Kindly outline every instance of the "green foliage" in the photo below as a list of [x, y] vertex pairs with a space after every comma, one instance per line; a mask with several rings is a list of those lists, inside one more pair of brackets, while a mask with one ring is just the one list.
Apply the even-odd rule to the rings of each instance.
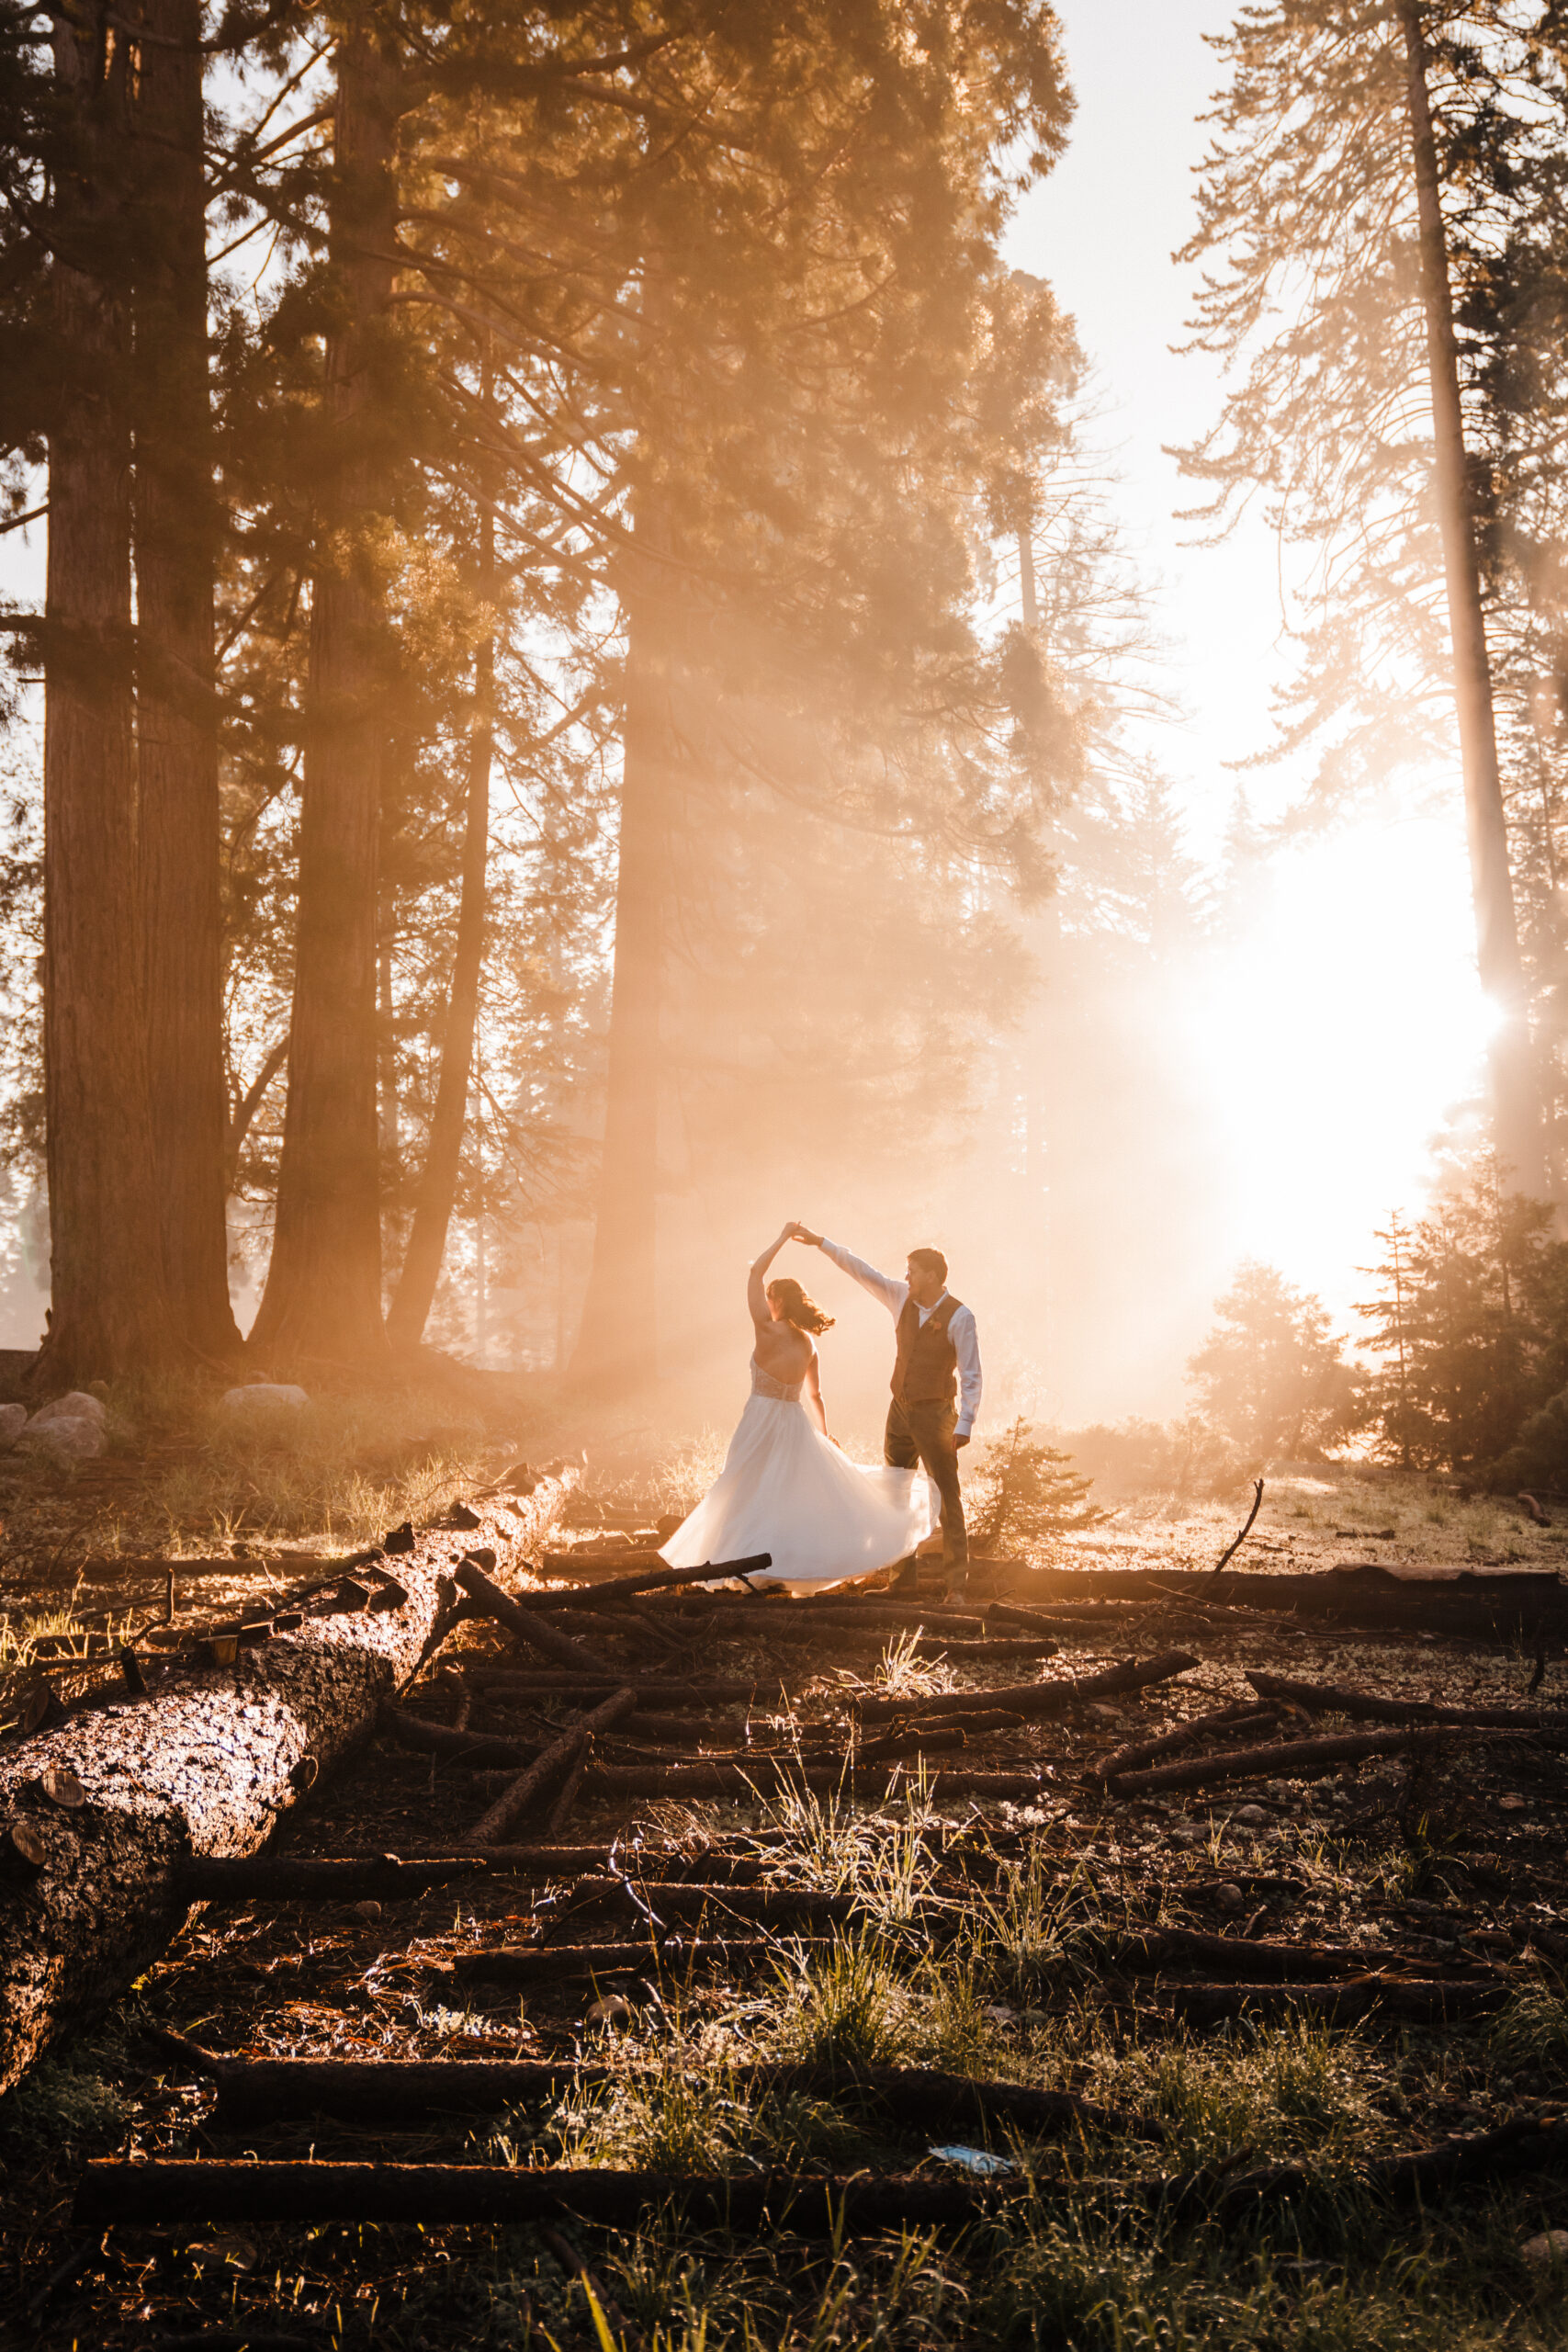
[[1360, 1383], [1319, 1300], [1293, 1287], [1272, 1267], [1247, 1261], [1239, 1267], [1231, 1290], [1215, 1303], [1219, 1322], [1189, 1363], [1188, 1373], [1206, 1417], [1252, 1458], [1311, 1456], [1344, 1442], [1363, 1419]]
[[1404, 1463], [1424, 1467], [1495, 1465], [1506, 1455], [1509, 1476], [1555, 1476], [1562, 1410], [1552, 1404], [1568, 1378], [1568, 1246], [1555, 1238], [1551, 1208], [1504, 1191], [1495, 1159], [1483, 1154], [1462, 1169], [1429, 1214], [1410, 1227], [1396, 1217], [1379, 1234], [1385, 1254], [1370, 1272], [1380, 1285], [1374, 1297], [1357, 1309], [1372, 1324], [1368, 1344], [1385, 1360], [1372, 1396], [1382, 1450]]
[[1107, 1514], [1089, 1499], [1091, 1481], [1074, 1471], [1071, 1457], [1035, 1436], [1032, 1424], [1021, 1416], [986, 1446], [972, 1488], [971, 1516], [973, 1539], [983, 1552], [1008, 1542], [1037, 1542], [1056, 1534], [1085, 1530], [1102, 1522]]

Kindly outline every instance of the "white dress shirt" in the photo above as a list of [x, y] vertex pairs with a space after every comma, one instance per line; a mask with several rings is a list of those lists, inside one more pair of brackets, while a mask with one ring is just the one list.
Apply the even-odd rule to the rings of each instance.
[[[954, 1435], [970, 1436], [978, 1414], [982, 1393], [982, 1374], [975, 1317], [968, 1305], [959, 1305], [947, 1328], [956, 1356], [960, 1395]], [[824, 1254], [884, 1305], [897, 1322], [910, 1294], [908, 1283], [881, 1272], [841, 1246], [824, 1237], [820, 1245]], [[944, 1290], [934, 1305], [917, 1308], [921, 1328], [949, 1293]]]

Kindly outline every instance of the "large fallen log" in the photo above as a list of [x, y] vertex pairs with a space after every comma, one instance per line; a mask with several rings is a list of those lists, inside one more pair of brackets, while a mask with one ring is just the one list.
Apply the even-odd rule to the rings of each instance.
[[[1489, 2132], [1441, 2142], [1423, 2149], [1384, 2154], [1368, 2159], [1357, 2170], [1367, 2188], [1390, 2197], [1435, 2197], [1465, 2181], [1492, 2179], [1514, 2173], [1560, 2166], [1568, 2162], [1568, 2124], [1553, 2117], [1516, 2117]], [[1234, 2218], [1260, 2203], [1286, 2199], [1311, 2190], [1314, 2177], [1299, 2165], [1258, 2167], [1224, 2184], [1216, 2209], [1221, 2219]], [[1206, 2202], [1213, 2177], [1194, 2185], [1200, 2202]]]
[[1311, 2014], [1325, 2024], [1348, 2025], [1374, 2016], [1406, 2024], [1438, 2025], [1477, 2017], [1500, 2007], [1511, 1995], [1506, 1983], [1391, 1977], [1375, 1972], [1365, 1976], [1330, 1983], [1263, 1981], [1247, 1984], [1162, 1984], [1151, 1989], [1150, 1997], [1190, 2025], [1206, 2026], [1250, 2013], [1270, 2016], [1285, 2011]]
[[[192, 1858], [251, 1855], [315, 1781], [368, 1733], [380, 1704], [412, 1674], [440, 1609], [442, 1579], [472, 1541], [468, 1512], [461, 1533], [438, 1524], [423, 1531], [396, 1558], [399, 1604], [344, 1612], [326, 1595], [290, 1633], [237, 1651], [227, 1667], [145, 1664], [149, 1695], [96, 1710], [0, 1754], [0, 1824], [11, 1819], [45, 1849], [35, 1874], [0, 1877], [0, 2090], [11, 2086], [55, 2035], [121, 1994], [164, 1947], [189, 1907], [183, 1871]], [[523, 1555], [555, 1521], [570, 1489], [567, 1476], [540, 1479], [527, 1499], [511, 1498], [482, 1522], [498, 1560]]]

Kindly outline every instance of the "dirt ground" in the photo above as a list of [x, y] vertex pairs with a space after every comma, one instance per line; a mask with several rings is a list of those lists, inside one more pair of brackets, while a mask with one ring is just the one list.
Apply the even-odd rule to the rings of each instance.
[[[650, 1888], [680, 1876], [852, 1895], [852, 1916], [821, 1938], [708, 1918], [749, 1949], [704, 1962], [677, 1938], [595, 1979], [455, 1992], [442, 1963], [504, 1943], [581, 1944], [633, 1932], [570, 1904], [571, 1876], [469, 1879], [408, 1902], [208, 1905], [114, 2011], [51, 2055], [0, 2107], [6, 2344], [542, 2345], [1078, 2347], [1558, 2346], [1568, 2329], [1568, 2260], [1540, 2259], [1537, 2240], [1568, 2227], [1568, 2166], [1492, 2165], [1442, 2193], [1404, 2197], [1379, 2185], [1375, 2159], [1517, 2121], [1549, 2132], [1568, 2098], [1568, 1826], [1562, 1737], [1474, 1736], [1444, 1750], [1140, 1798], [1108, 1795], [1089, 1767], [1124, 1742], [1251, 1697], [1248, 1669], [1456, 1705], [1568, 1707], [1568, 1665], [1554, 1644], [1540, 1690], [1529, 1644], [1309, 1626], [1269, 1610], [1269, 1571], [1348, 1565], [1556, 1567], [1568, 1526], [1536, 1526], [1519, 1506], [1416, 1478], [1299, 1465], [1274, 1474], [1239, 1566], [1257, 1570], [1257, 1614], [1209, 1611], [1160, 1593], [1158, 1572], [1211, 1566], [1240, 1523], [1237, 1505], [1126, 1498], [1109, 1524], [1043, 1548], [1052, 1565], [1155, 1570], [1137, 1610], [1077, 1629], [1050, 1657], [969, 1665], [896, 1637], [853, 1648], [827, 1630], [808, 1645], [677, 1612], [659, 1619], [692, 1675], [752, 1682], [752, 1704], [693, 1718], [685, 1747], [609, 1735], [596, 1751], [609, 1764], [750, 1755], [847, 1753], [861, 1696], [897, 1697], [911, 1724], [946, 1690], [1074, 1677], [1179, 1645], [1198, 1665], [1139, 1694], [976, 1734], [958, 1757], [911, 1758], [870, 1801], [787, 1786], [736, 1801], [583, 1801], [560, 1836], [607, 1847]], [[64, 1478], [1, 1461], [0, 1718], [68, 1634], [162, 1613], [175, 1556], [181, 1614], [205, 1618], [480, 1478], [530, 1446], [524, 1410], [442, 1426], [415, 1397], [394, 1427], [347, 1415], [280, 1442], [209, 1427]], [[949, 2179], [1001, 2158], [996, 2209], [964, 2232], [907, 2229], [873, 2239], [730, 2234], [660, 2209], [629, 2230], [208, 2223], [195, 2216], [85, 2235], [71, 2226], [71, 2196], [90, 2156], [190, 2154], [582, 2166], [699, 2175], [886, 2172]], [[209, 2081], [156, 2039], [161, 2027], [247, 2056], [550, 2060], [559, 2091], [489, 2117], [421, 2114], [372, 2131], [313, 2115], [224, 2131]], [[484, 1776], [379, 1736], [284, 1822], [270, 1851], [451, 1851], [494, 1792]], [[762, 2060], [826, 2068], [897, 2064], [1066, 2090], [1159, 2128], [1156, 2144], [1089, 2121], [1044, 2136], [1011, 2126], [915, 2129], [868, 2091], [758, 2089], [742, 2070]], [[1301, 1998], [1260, 1991], [1217, 2021], [1200, 2013], [1216, 1965], [1139, 1969], [1128, 1939], [1179, 1928], [1235, 1940], [1345, 1949], [1388, 1989], [1349, 2024]], [[682, 1501], [698, 1452], [586, 1475], [577, 1535], [596, 1545]], [[412, 1713], [450, 1721], [454, 1663], [479, 1679], [505, 1651], [493, 1628], [467, 1626], [406, 1702]], [[506, 1702], [479, 1692], [468, 1728], [536, 1742], [570, 1710], [547, 1697]], [[943, 1793], [953, 1769], [1038, 1775], [1023, 1799]], [[1276, 2164], [1296, 2168], [1290, 2190], [1227, 2205], [1224, 2186]], [[51, 1671], [66, 1700], [105, 1669]], [[1447, 1986], [1433, 2017], [1398, 1986]]]

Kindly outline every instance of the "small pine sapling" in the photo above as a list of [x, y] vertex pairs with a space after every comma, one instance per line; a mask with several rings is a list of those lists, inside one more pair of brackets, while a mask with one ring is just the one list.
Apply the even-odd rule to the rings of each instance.
[[973, 1515], [973, 1535], [978, 1551], [990, 1552], [1007, 1538], [1028, 1541], [1092, 1528], [1111, 1516], [1089, 1500], [1091, 1481], [1072, 1469], [1072, 1458], [1035, 1437], [1032, 1424], [1020, 1416], [988, 1447], [976, 1485], [979, 1506]]

